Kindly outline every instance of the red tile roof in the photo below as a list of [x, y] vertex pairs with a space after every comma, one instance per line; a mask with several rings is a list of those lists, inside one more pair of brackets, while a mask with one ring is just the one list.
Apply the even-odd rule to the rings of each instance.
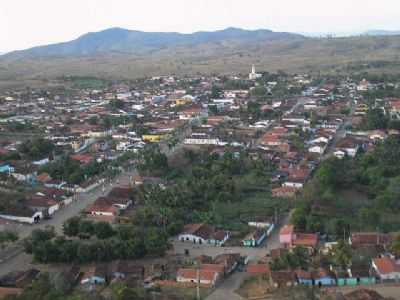
[[268, 274], [270, 273], [270, 269], [268, 265], [266, 264], [251, 264], [247, 266], [247, 272], [254, 275]]
[[297, 233], [296, 232], [295, 238], [293, 242], [293, 245], [298, 246], [313, 247], [315, 248], [317, 244], [318, 240], [318, 238], [316, 234]]
[[382, 258], [377, 258], [373, 259], [373, 261], [376, 267], [380, 274], [385, 274], [397, 272], [400, 272], [400, 265], [396, 263], [394, 259], [388, 257], [384, 257]]
[[[180, 277], [191, 280], [197, 280], [197, 270], [193, 268], [180, 268], [177, 273], [177, 277]], [[200, 269], [199, 272], [199, 276], [200, 280], [205, 281], [214, 281], [214, 280], [219, 274], [218, 272], [211, 270], [204, 270]]]

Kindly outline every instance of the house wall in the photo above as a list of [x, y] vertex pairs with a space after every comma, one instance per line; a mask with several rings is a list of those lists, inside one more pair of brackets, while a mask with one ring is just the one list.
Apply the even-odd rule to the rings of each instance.
[[200, 237], [194, 235], [188, 234], [182, 234], [178, 237], [180, 241], [188, 242], [199, 243], [206, 244], [207, 242], [207, 241]]
[[329, 277], [325, 277], [323, 278], [315, 279], [315, 285], [319, 285], [321, 283], [322, 286], [335, 285], [336, 283], [335, 279]]
[[0, 214], [0, 217], [5, 219], [12, 220], [18, 222], [31, 224], [35, 223], [35, 217], [39, 217], [41, 220], [43, 217], [43, 216], [42, 212], [37, 212], [31, 217], [25, 217], [9, 215]]
[[57, 210], [59, 210], [60, 207], [59, 204], [55, 204], [57, 205], [54, 205], [48, 208], [48, 214], [50, 215], [54, 214]]
[[312, 286], [313, 282], [311, 279], [303, 279], [299, 278], [298, 281], [300, 285], [303, 285]]
[[113, 216], [115, 215], [111, 212], [94, 211], [93, 211], [90, 213], [93, 215], [108, 216]]
[[[177, 278], [177, 282], [182, 283], [196, 283], [197, 279], [195, 278], [187, 278], [178, 276]], [[200, 279], [200, 281], [199, 283], [204, 286], [208, 286], [210, 287], [214, 286], [216, 282], [216, 278], [213, 279], [215, 280], [210, 280]]]
[[114, 206], [118, 207], [120, 209], [125, 210], [130, 206], [132, 205], [132, 201], [128, 201], [127, 204], [114, 204]]
[[63, 200], [64, 205], [68, 205], [72, 203], [73, 199], [72, 197], [69, 197]]
[[290, 245], [292, 241], [292, 235], [290, 234], [280, 234], [279, 239], [281, 244], [288, 244]]
[[377, 267], [373, 261], [372, 264], [373, 267], [376, 271], [378, 275], [381, 280], [400, 280], [400, 272], [396, 272], [388, 273], [384, 274], [380, 273]]
[[400, 272], [395, 272], [384, 274], [380, 274], [378, 271], [378, 274], [381, 280], [400, 280]]
[[376, 282], [376, 281], [375, 277], [364, 277], [360, 278], [360, 284], [365, 285], [375, 284]]
[[103, 284], [107, 281], [104, 278], [95, 276], [91, 276], [93, 277], [85, 278], [81, 281], [81, 284]]
[[263, 228], [269, 227], [271, 224], [268, 222], [248, 222], [248, 225], [252, 227]]
[[283, 186], [290, 187], [301, 188], [303, 187], [303, 183], [295, 182], [286, 181], [283, 185]]
[[347, 152], [348, 156], [353, 157], [355, 157], [358, 151], [358, 148], [346, 148], [345, 151]]
[[209, 243], [207, 244], [211, 244], [215, 246], [220, 246], [224, 245], [227, 240], [228, 240], [230, 236], [228, 233], [224, 238], [224, 239], [220, 241], [220, 240], [209, 239], [207, 242]]

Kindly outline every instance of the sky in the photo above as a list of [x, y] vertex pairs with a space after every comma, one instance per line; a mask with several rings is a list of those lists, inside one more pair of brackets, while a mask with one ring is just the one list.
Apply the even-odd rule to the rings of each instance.
[[71, 40], [87, 32], [97, 31], [112, 27], [121, 27], [129, 29], [148, 31], [172, 31], [188, 33], [196, 31], [223, 29], [227, 27], [238, 27], [248, 29], [270, 29], [276, 31], [283, 31], [303, 33], [357, 33], [372, 29], [400, 30], [400, 0], [337, 0], [333, 1], [317, 0], [179, 0], [0, 0], [0, 52], [29, 48], [35, 46]]

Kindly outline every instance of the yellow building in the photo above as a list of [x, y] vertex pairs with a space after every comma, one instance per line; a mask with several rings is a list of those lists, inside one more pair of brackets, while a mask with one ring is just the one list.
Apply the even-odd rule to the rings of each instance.
[[179, 98], [181, 99], [177, 99], [176, 98], [175, 103], [178, 107], [180, 105], [184, 105], [188, 104], [192, 102], [190, 98]]
[[163, 137], [163, 135], [143, 135], [142, 137], [143, 141], [148, 142], [157, 142], [161, 141], [161, 140]]

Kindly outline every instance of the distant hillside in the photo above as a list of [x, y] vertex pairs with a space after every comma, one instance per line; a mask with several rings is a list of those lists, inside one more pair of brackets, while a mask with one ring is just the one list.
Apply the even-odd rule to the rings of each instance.
[[36, 47], [25, 50], [11, 52], [5, 56], [11, 58], [44, 57], [87, 56], [110, 53], [126, 53], [145, 54], [154, 51], [173, 46], [193, 46], [210, 43], [239, 42], [237, 41], [251, 43], [255, 41], [271, 41], [287, 39], [304, 39], [301, 35], [289, 33], [274, 32], [269, 30], [256, 30], [252, 31], [234, 28], [211, 32], [197, 32], [192, 34], [188, 34], [161, 32], [148, 32], [136, 31], [119, 28], [112, 28], [100, 32], [88, 33], [72, 41], [49, 45]]
[[400, 35], [400, 30], [398, 31], [379, 30], [370, 30], [366, 32], [365, 31], [364, 35], [375, 36], [385, 36]]
[[146, 33], [115, 28], [96, 33], [90, 33], [70, 42], [40, 47], [9, 53], [0, 57], [0, 81], [17, 81], [40, 78], [45, 79], [67, 75], [92, 76], [110, 78], [132, 78], [170, 74], [175, 74], [248, 73], [251, 65], [255, 64], [258, 71], [273, 71], [280, 70], [292, 72], [302, 72], [312, 70], [327, 72], [400, 72], [400, 36], [364, 36], [340, 38], [306, 38], [301, 35], [286, 33], [278, 33], [267, 30], [250, 31], [232, 28], [214, 32], [200, 32], [192, 34], [166, 33]]

